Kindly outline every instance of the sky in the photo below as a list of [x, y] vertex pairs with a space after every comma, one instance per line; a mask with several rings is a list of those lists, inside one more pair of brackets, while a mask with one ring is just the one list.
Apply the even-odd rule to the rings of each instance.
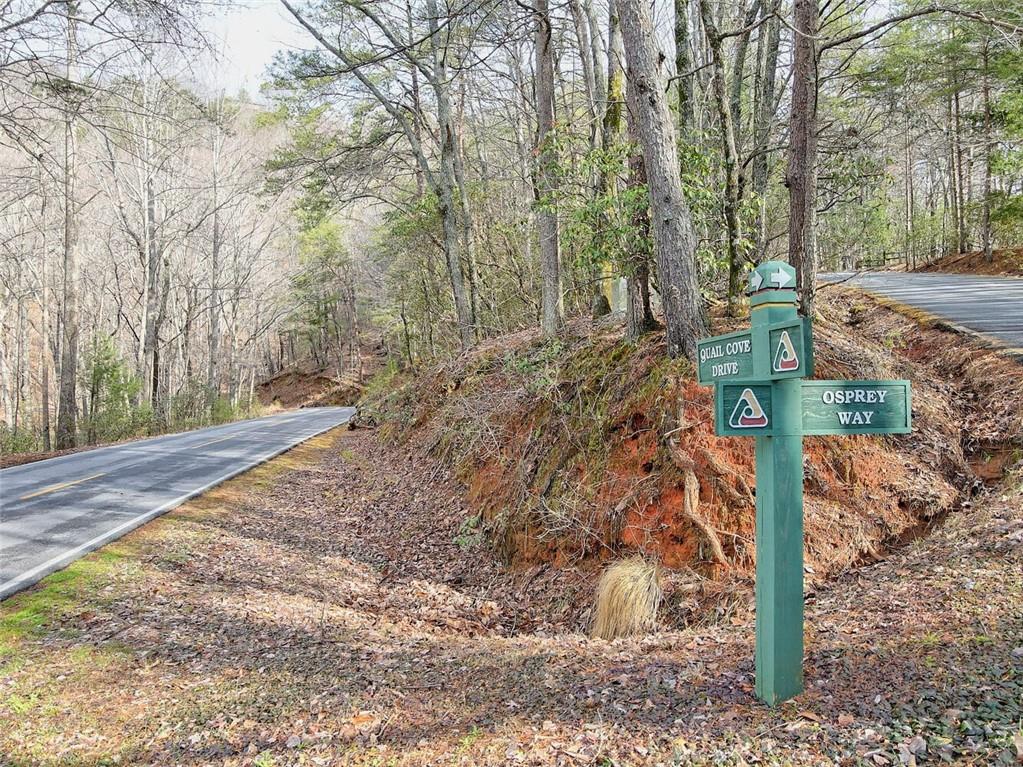
[[244, 0], [230, 9], [221, 11], [206, 22], [206, 30], [211, 43], [220, 53], [211, 65], [212, 71], [203, 73], [202, 77], [209, 85], [232, 95], [243, 89], [255, 100], [259, 100], [259, 87], [266, 76], [266, 70], [277, 51], [292, 48], [306, 48], [311, 46], [308, 33], [300, 29], [278, 0]]

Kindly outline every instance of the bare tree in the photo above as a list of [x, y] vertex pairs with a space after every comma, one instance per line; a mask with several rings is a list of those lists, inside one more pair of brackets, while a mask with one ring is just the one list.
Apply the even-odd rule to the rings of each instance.
[[816, 287], [817, 262], [815, 240], [817, 131], [817, 48], [815, 40], [818, 32], [819, 12], [817, 0], [794, 0], [794, 47], [789, 149], [786, 179], [790, 200], [789, 223], [789, 261], [795, 269], [802, 310], [806, 316], [813, 316]]
[[79, 327], [78, 322], [78, 222], [79, 204], [76, 194], [77, 172], [77, 131], [78, 112], [81, 107], [81, 93], [76, 82], [77, 50], [78, 46], [74, 4], [66, 3], [66, 54], [63, 109], [64, 116], [63, 206], [63, 260], [61, 328], [62, 335], [56, 444], [57, 449], [73, 448], [76, 444], [77, 424], [77, 406], [76, 389], [78, 370]]
[[706, 334], [706, 326], [697, 278], [695, 259], [696, 242], [690, 210], [682, 191], [674, 126], [665, 97], [665, 79], [659, 65], [664, 58], [658, 49], [648, 6], [641, 0], [618, 0], [628, 72], [629, 87], [636, 89], [638, 134], [642, 148], [651, 205], [655, 255], [658, 271], [658, 288], [662, 299], [669, 353], [672, 357], [684, 356], [695, 357], [697, 340]]
[[557, 154], [554, 131], [554, 57], [551, 25], [547, 0], [535, 0], [535, 26], [536, 70], [535, 91], [538, 119], [536, 150], [537, 160], [537, 190], [538, 210], [537, 214], [542, 278], [542, 332], [550, 338], [559, 332], [564, 320], [556, 194], [557, 190], [556, 173]]

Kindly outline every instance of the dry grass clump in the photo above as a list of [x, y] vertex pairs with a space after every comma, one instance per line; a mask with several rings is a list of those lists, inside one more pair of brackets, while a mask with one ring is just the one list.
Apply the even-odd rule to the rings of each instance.
[[591, 635], [596, 638], [611, 639], [645, 633], [654, 629], [663, 593], [659, 569], [656, 563], [638, 555], [610, 565], [602, 575], [597, 587], [594, 619]]

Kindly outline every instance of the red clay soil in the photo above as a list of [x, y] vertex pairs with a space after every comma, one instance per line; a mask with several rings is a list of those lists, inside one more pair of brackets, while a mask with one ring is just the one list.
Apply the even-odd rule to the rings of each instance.
[[[689, 363], [667, 360], [662, 334], [649, 334], [635, 348], [621, 341], [618, 325], [576, 322], [561, 346], [553, 350], [529, 332], [499, 339], [409, 383], [383, 399], [363, 404], [363, 416], [383, 422], [385, 437], [442, 459], [468, 488], [469, 513], [481, 516], [493, 547], [504, 562], [520, 567], [581, 564], [589, 568], [630, 551], [645, 551], [706, 592], [711, 583], [748, 582], [754, 567], [755, 484], [752, 440], [720, 438], [713, 434], [711, 389], [695, 385]], [[914, 387], [914, 433], [895, 437], [816, 437], [805, 440], [807, 574], [811, 581], [823, 580], [858, 563], [880, 559], [887, 547], [902, 542], [958, 506], [976, 481], [969, 462], [978, 445], [1014, 445], [1023, 433], [1023, 396], [1015, 385], [1020, 367], [954, 335], [924, 328], [847, 290], [835, 289], [815, 327], [818, 378], [910, 378]], [[699, 504], [685, 504], [685, 477], [693, 471], [699, 484]], [[921, 348], [947, 349], [938, 361], [921, 359]], [[972, 404], [982, 395], [1001, 406], [978, 408]], [[736, 323], [721, 322], [714, 332], [723, 332]], [[682, 609], [679, 619], [688, 620], [695, 614]]]
[[988, 275], [1015, 276], [1023, 276], [1023, 248], [997, 249], [993, 253], [993, 261], [989, 264], [984, 256], [983, 251], [974, 251], [946, 256], [936, 261], [917, 268], [917, 272], [937, 272]]

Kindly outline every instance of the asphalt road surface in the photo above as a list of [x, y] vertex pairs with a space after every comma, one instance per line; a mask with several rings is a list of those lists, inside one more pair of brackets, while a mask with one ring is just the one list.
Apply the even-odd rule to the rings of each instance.
[[1023, 349], [1023, 278], [932, 273], [873, 272], [854, 275], [847, 273], [836, 273], [821, 275], [821, 282], [834, 282], [848, 278], [848, 283], [899, 302], [919, 308], [971, 330], [982, 333], [1011, 348]]
[[355, 408], [328, 407], [305, 409], [242, 422], [91, 450], [0, 470], [0, 600], [15, 593], [99, 547], [210, 488], [322, 432], [348, 421]]

